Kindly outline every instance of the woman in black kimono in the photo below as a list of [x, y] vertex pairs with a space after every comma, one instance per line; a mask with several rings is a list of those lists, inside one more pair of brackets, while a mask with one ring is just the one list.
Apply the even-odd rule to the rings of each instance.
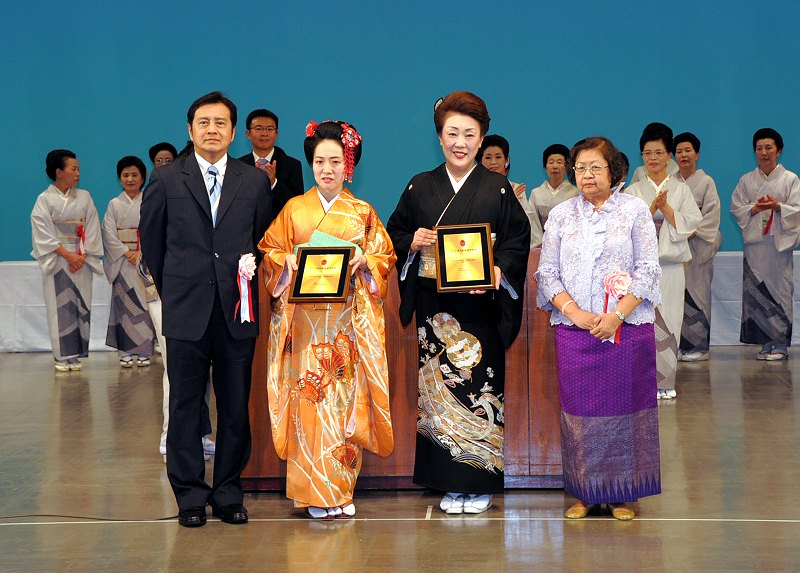
[[[503, 492], [503, 445], [505, 350], [512, 342], [520, 329], [529, 247], [530, 224], [507, 179], [474, 162], [490, 123], [484, 100], [468, 92], [453, 92], [439, 102], [434, 110], [434, 121], [446, 162], [432, 171], [417, 174], [408, 184], [386, 226], [398, 256], [399, 281], [401, 294], [400, 319], [407, 325], [416, 311], [420, 361], [418, 423], [414, 483], [445, 492], [439, 507], [449, 514], [480, 513], [492, 506], [492, 494]], [[489, 223], [494, 240], [495, 290], [454, 293], [437, 293], [434, 225]]]

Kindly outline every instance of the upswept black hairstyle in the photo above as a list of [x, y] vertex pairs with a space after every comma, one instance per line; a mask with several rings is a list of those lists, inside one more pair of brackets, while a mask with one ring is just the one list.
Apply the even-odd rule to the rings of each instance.
[[550, 156], [555, 154], [562, 155], [565, 159], [565, 163], [568, 158], [570, 153], [569, 148], [562, 144], [552, 144], [545, 149], [543, 153], [542, 159], [543, 167], [546, 168], [547, 162]]
[[753, 146], [754, 152], [756, 147], [756, 142], [761, 139], [774, 139], [778, 152], [782, 151], [784, 144], [782, 136], [775, 130], [771, 128], [761, 128], [754, 133], [753, 138]]
[[655, 141], [662, 141], [665, 146], [667, 152], [670, 154], [674, 153], [675, 148], [673, 138], [673, 132], [668, 126], [662, 123], [655, 122], [647, 125], [644, 129], [639, 143], [640, 145], [640, 152], [644, 152], [644, 147], [648, 142]]
[[484, 137], [482, 144], [477, 153], [477, 159], [479, 163], [483, 155], [487, 148], [492, 147], [499, 147], [503, 153], [506, 159], [506, 168], [509, 173], [511, 167], [510, 158], [510, 148], [509, 143], [504, 137], [497, 134], [491, 134]]
[[[335, 141], [344, 149], [344, 145], [342, 141], [343, 130], [339, 121], [325, 121], [317, 126], [314, 135], [306, 137], [304, 141], [304, 151], [306, 159], [310, 166], [313, 162], [314, 153], [318, 144], [322, 141], [327, 139]], [[357, 146], [353, 148], [353, 152], [354, 166], [358, 164], [361, 157], [363, 144], [360, 141]], [[348, 124], [355, 130], [357, 131], [356, 127], [352, 124]]]
[[47, 154], [45, 162], [46, 164], [46, 173], [49, 179], [55, 182], [56, 176], [56, 169], [64, 169], [66, 165], [66, 161], [68, 158], [77, 159], [76, 154], [70, 150], [62, 149], [56, 149], [51, 151]]
[[136, 167], [140, 172], [142, 179], [142, 187], [145, 184], [147, 175], [147, 170], [145, 165], [141, 159], [135, 156], [125, 156], [119, 160], [116, 167], [117, 177], [120, 178], [122, 171], [128, 167]]
[[690, 132], [684, 132], [674, 137], [674, 143], [675, 149], [681, 143], [685, 143], [687, 142], [691, 144], [695, 153], [699, 153], [700, 149], [701, 142], [697, 136]]
[[158, 153], [162, 151], [168, 151], [172, 154], [173, 160], [177, 157], [177, 151], [175, 147], [168, 142], [161, 142], [152, 146], [149, 150], [148, 154], [151, 162], [155, 163], [155, 158]]

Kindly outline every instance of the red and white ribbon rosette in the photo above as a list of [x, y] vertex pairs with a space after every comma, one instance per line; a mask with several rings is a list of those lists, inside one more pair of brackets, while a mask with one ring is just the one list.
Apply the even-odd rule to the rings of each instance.
[[[627, 294], [633, 278], [625, 271], [615, 269], [604, 278], [604, 288], [606, 293], [605, 300], [605, 305], [604, 312], [608, 312], [609, 299], [612, 298], [616, 301], [620, 300]], [[620, 339], [620, 335], [621, 325], [615, 332], [614, 343], [619, 343]]]
[[239, 300], [234, 311], [234, 317], [237, 311], [240, 311], [240, 319], [242, 323], [247, 322], [254, 322], [254, 318], [252, 300], [252, 295], [250, 289], [250, 281], [253, 277], [257, 268], [255, 256], [251, 253], [247, 253], [240, 256], [237, 276], [237, 280], [240, 296]]
[[76, 234], [79, 239], [77, 250], [77, 255], [83, 255], [85, 252], [85, 228], [83, 224], [79, 224], [76, 228]]

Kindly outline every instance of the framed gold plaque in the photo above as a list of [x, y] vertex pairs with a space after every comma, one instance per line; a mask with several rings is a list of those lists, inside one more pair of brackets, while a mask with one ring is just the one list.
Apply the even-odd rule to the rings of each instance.
[[478, 290], [479, 289], [494, 290], [494, 271], [490, 224], [479, 224], [435, 226], [433, 230], [437, 235], [435, 252], [437, 275], [437, 291], [442, 292]]
[[293, 303], [313, 303], [317, 302], [336, 303], [344, 302], [347, 297], [350, 283], [349, 264], [355, 253], [355, 247], [300, 247], [297, 252], [297, 259], [298, 269], [295, 273], [290, 288], [288, 302]]

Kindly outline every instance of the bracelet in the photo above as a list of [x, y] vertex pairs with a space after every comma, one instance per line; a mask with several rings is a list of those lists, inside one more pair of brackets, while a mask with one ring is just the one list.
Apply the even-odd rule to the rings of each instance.
[[560, 312], [563, 316], [565, 310], [570, 304], [574, 304], [575, 302], [575, 301], [571, 299], [572, 300], [567, 301], [562, 307], [560, 311]]

